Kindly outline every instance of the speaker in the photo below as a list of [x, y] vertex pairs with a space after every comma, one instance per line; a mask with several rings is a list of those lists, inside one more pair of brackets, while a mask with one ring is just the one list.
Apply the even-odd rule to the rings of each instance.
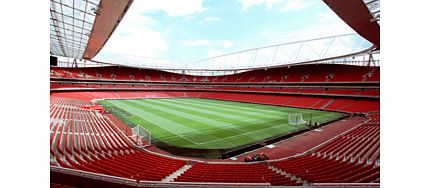
[[50, 66], [58, 66], [58, 58], [53, 56], [50, 56]]

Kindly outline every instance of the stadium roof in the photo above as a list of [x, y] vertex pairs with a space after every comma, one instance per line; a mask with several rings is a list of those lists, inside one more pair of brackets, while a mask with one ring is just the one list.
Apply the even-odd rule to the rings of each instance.
[[[329, 37], [323, 36], [317, 39], [305, 40], [298, 40], [294, 42], [285, 42], [277, 44], [272, 44], [245, 50], [240, 49], [232, 53], [224, 52], [224, 55], [217, 55], [197, 61], [187, 62], [181, 62], [177, 59], [155, 58], [117, 52], [118, 48], [132, 47], [141, 51], [149, 50], [130, 44], [134, 42], [151, 44], [150, 39], [146, 38], [139, 38], [131, 40], [124, 40], [128, 43], [114, 43], [116, 51], [100, 52], [116, 29], [126, 13], [130, 12], [121, 27], [110, 41], [114, 41], [116, 36], [137, 36], [148, 35], [156, 38], [162, 31], [158, 32], [151, 30], [143, 22], [155, 22], [156, 18], [150, 17], [146, 14], [166, 16], [171, 7], [164, 11], [159, 11], [160, 7], [151, 7], [151, 2], [146, 0], [147, 4], [135, 4], [132, 9], [128, 11], [134, 0], [51, 0], [50, 21], [51, 35], [50, 46], [51, 55], [80, 59], [92, 60], [94, 62], [161, 69], [202, 70], [237, 70], [315, 62], [334, 58], [355, 56], [360, 53], [366, 53], [376, 45], [379, 46], [379, 0], [367, 0], [341, 1], [327, 0], [319, 1], [319, 5], [327, 9], [328, 14], [318, 14], [318, 3], [315, 10], [311, 8], [306, 11], [314, 11], [314, 17], [334, 18], [334, 22], [319, 21], [312, 25], [302, 25], [309, 22], [300, 22], [295, 25], [311, 29], [312, 33], [305, 30], [289, 30], [293, 35], [284, 35], [284, 39], [294, 38], [294, 33], [304, 33], [310, 37], [315, 35], [314, 28], [322, 28], [317, 24], [326, 23], [335, 23], [334, 27], [328, 27], [322, 31], [336, 31], [351, 30], [346, 24], [353, 28], [358, 34], [340, 34]], [[192, 40], [187, 38], [182, 38], [176, 41], [186, 41], [178, 44], [199, 49], [206, 44], [208, 53], [213, 49], [218, 50], [217, 46], [231, 46], [223, 48], [229, 48], [235, 46], [232, 41], [213, 38]], [[264, 30], [258, 30], [262, 36], [266, 36], [266, 32], [274, 34], [276, 30], [272, 31], [264, 26]], [[274, 12], [285, 17], [289, 15], [301, 15], [292, 13], [284, 14]], [[327, 8], [326, 4], [339, 16], [341, 20]], [[201, 13], [202, 20], [207, 20], [207, 15]], [[211, 33], [207, 30], [202, 30], [204, 34]], [[177, 20], [188, 20], [187, 16]], [[281, 21], [288, 26], [291, 22]], [[203, 24], [195, 22], [193, 24], [198, 26]], [[140, 10], [141, 6], [149, 9]], [[169, 20], [177, 17], [168, 16]], [[133, 25], [125, 28], [124, 24]], [[129, 34], [130, 29], [136, 33]], [[122, 33], [123, 28], [129, 29]], [[111, 46], [111, 42], [104, 48]], [[142, 27], [133, 27], [141, 24]], [[269, 20], [275, 18], [268, 16]], [[255, 36], [255, 32], [249, 35]], [[236, 41], [239, 45], [242, 41]], [[197, 53], [191, 53], [194, 57]], [[134, 19], [129, 17], [139, 17]], [[279, 39], [283, 38], [282, 34]]]
[[365, 38], [379, 48], [380, 46], [380, 27], [379, 23], [380, 17], [380, 5], [379, 0], [350, 0], [346, 1], [340, 0], [323, 0], [339, 17], [359, 34]]
[[97, 54], [104, 45], [114, 31], [131, 4], [134, 0], [51, 0], [50, 7], [50, 55], [68, 57], [78, 59], [91, 59]]

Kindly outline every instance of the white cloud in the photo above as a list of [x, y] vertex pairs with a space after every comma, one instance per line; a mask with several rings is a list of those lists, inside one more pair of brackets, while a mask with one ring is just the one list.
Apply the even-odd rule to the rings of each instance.
[[[103, 57], [114, 58], [113, 53], [116, 56], [124, 56], [124, 59], [129, 58], [126, 61], [130, 62], [141, 57], [166, 57], [166, 53], [169, 48], [169, 44], [165, 36], [166, 32], [159, 31], [151, 28], [152, 25], [159, 24], [157, 20], [145, 14], [153, 12], [162, 11], [172, 17], [192, 18], [197, 13], [205, 11], [203, 4], [203, 0], [185, 0], [180, 2], [176, 1], [162, 0], [152, 1], [154, 0], [135, 0], [132, 5], [116, 30], [106, 44], [98, 56]], [[140, 62], [143, 64], [146, 62]]]
[[262, 4], [265, 4], [266, 6], [270, 6], [272, 5], [274, 1], [272, 0], [240, 0], [238, 1], [242, 4], [242, 8], [245, 10], [249, 9], [250, 7]]
[[192, 46], [190, 47], [197, 46], [211, 46], [213, 45], [213, 41], [205, 39], [198, 39], [194, 40], [188, 40], [184, 41], [184, 45], [187, 46]]
[[226, 52], [220, 50], [214, 49], [209, 49], [208, 52], [208, 57], [212, 57], [219, 56], [227, 53], [224, 53]]
[[292, 42], [317, 38], [338, 35], [351, 33], [355, 33], [353, 29], [352, 29], [345, 23], [335, 14], [331, 12], [323, 13], [317, 15], [318, 19], [314, 20], [311, 24], [303, 25], [300, 29], [292, 30], [287, 33], [281, 33], [277, 29], [279, 28], [274, 28], [274, 30], [266, 30], [259, 33], [260, 36], [270, 43]]
[[229, 48], [234, 47], [234, 43], [228, 40], [216, 40], [200, 39], [197, 39], [193, 40], [187, 40], [182, 43], [186, 46], [192, 47], [199, 46], [212, 47], [216, 47]]
[[146, 28], [141, 28], [138, 30], [131, 31], [121, 35], [121, 34], [111, 38], [108, 42], [104, 48], [105, 51], [135, 55], [145, 56], [152, 57], [157, 57], [160, 53], [168, 48], [167, 42], [160, 33], [150, 29]]
[[133, 3], [128, 12], [122, 20], [120, 24], [106, 44], [100, 53], [106, 53], [113, 52], [123, 54], [133, 55], [137, 56], [158, 57], [166, 50], [168, 49], [168, 44], [167, 40], [163, 37], [162, 33], [154, 30], [149, 27], [159, 22], [140, 13], [140, 9], [137, 5]]
[[224, 48], [229, 48], [234, 47], [234, 43], [230, 42], [232, 41], [226, 40], [222, 40], [224, 41], [220, 41], [221, 46]]
[[145, 13], [150, 12], [159, 11], [163, 11], [167, 13], [168, 15], [173, 17], [180, 16], [184, 16], [205, 11], [205, 9], [203, 5], [203, 0], [183, 0], [179, 1], [163, 0], [137, 0], [135, 1], [134, 1], [131, 7], [139, 7], [139, 9]]
[[301, 0], [292, 0], [287, 2], [286, 2], [281, 10], [284, 12], [289, 11], [299, 11], [304, 9], [310, 6], [311, 4], [309, 2]]
[[203, 21], [206, 23], [211, 22], [216, 22], [222, 20], [218, 17], [212, 17], [208, 16], [210, 17], [205, 17]]
[[242, 9], [245, 10], [245, 11], [254, 6], [260, 5], [264, 5], [268, 10], [275, 9], [280, 12], [295, 11], [303, 10], [311, 5], [311, 2], [308, 0], [239, 0], [239, 1], [242, 5]]
[[[262, 31], [257, 35], [261, 42], [256, 39], [263, 46], [284, 43], [308, 40], [313, 39], [339, 35], [352, 33], [356, 33], [352, 29], [332, 12], [328, 12], [326, 13], [321, 13], [316, 15], [317, 18], [312, 23], [304, 25], [298, 29], [288, 31], [287, 33], [283, 33], [282, 29], [275, 27]], [[302, 48], [300, 47], [301, 43], [292, 44], [283, 46], [277, 58], [281, 59], [283, 58], [287, 61], [296, 55], [300, 48], [300, 57], [294, 57], [298, 60], [336, 56], [348, 54], [352, 52], [357, 52], [358, 49], [364, 50], [367, 44], [368, 43], [361, 43], [364, 39], [360, 41], [360, 37], [355, 35], [351, 36], [338, 37], [335, 41], [330, 39], [306, 42]]]

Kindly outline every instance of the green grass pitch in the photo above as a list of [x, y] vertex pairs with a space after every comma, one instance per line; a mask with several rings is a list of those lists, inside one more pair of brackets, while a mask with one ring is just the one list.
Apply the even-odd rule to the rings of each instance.
[[302, 113], [304, 121], [308, 121], [312, 113], [312, 122], [317, 121], [321, 123], [327, 122], [342, 117], [341, 113], [294, 108], [228, 101], [194, 98], [174, 98], [172, 99], [144, 99], [122, 100], [106, 100], [99, 102], [108, 109], [114, 107], [122, 111], [127, 113], [126, 119], [120, 117], [123, 121], [142, 126], [151, 132], [152, 139], [159, 140], [171, 146], [198, 149], [225, 149], [238, 147], [253, 143], [302, 128], [307, 125], [292, 125], [288, 123], [288, 113]]

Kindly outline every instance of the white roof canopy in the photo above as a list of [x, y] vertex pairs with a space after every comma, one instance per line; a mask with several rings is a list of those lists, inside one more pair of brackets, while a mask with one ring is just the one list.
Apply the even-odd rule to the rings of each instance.
[[51, 0], [50, 7], [50, 51], [51, 55], [75, 58], [76, 59], [82, 59], [84, 53], [91, 34], [100, 1], [101, 0]]
[[50, 54], [56, 56], [60, 56], [78, 59], [92, 59], [101, 49], [112, 34], [134, 0], [50, 0]]

